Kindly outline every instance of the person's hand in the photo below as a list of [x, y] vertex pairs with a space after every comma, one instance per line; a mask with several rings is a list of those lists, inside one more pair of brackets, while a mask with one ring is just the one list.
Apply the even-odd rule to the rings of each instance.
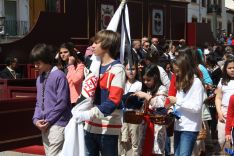
[[230, 141], [231, 139], [231, 135], [226, 135], [225, 137], [226, 141]]
[[79, 123], [84, 122], [82, 121], [87, 121], [91, 119], [91, 115], [90, 111], [80, 111], [80, 113], [79, 111], [75, 117], [76, 122]]
[[169, 114], [173, 112], [173, 108], [169, 108], [167, 112], [167, 114]]
[[73, 56], [69, 56], [68, 64], [70, 65], [74, 65], [75, 63], [75, 58]]
[[172, 96], [168, 96], [168, 98], [170, 102], [170, 103], [175, 104], [176, 102], [176, 97]]
[[42, 131], [42, 132], [46, 132], [49, 126], [49, 123], [44, 120], [38, 120], [35, 125], [39, 128], [38, 129]]
[[132, 96], [136, 96], [140, 98], [140, 99], [144, 99], [149, 100], [151, 96], [150, 95], [146, 93], [141, 91], [138, 91], [133, 94], [132, 95]]
[[220, 122], [225, 123], [225, 118], [222, 112], [221, 112], [219, 113], [218, 114], [218, 119]]

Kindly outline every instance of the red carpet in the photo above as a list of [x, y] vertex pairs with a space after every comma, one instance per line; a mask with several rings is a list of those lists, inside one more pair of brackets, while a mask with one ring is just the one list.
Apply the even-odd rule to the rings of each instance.
[[34, 146], [30, 146], [14, 149], [13, 151], [24, 153], [33, 154], [41, 155], [45, 155], [44, 148], [43, 146], [37, 145], [32, 145]]

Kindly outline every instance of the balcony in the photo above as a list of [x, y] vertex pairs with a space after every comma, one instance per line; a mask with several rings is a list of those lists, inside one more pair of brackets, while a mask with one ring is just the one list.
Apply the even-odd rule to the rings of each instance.
[[29, 30], [29, 22], [27, 21], [23, 21], [9, 20], [5, 20], [5, 35], [15, 37], [13, 36], [21, 37], [27, 34]]
[[217, 15], [221, 16], [222, 10], [221, 6], [216, 4], [210, 4], [212, 5], [208, 5], [207, 8], [207, 14], [212, 14], [210, 13], [216, 12], [217, 14]]

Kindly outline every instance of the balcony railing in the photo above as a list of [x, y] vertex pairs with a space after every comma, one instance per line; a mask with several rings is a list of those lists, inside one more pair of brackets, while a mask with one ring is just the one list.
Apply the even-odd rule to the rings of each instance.
[[5, 35], [14, 36], [23, 36], [27, 34], [29, 30], [29, 23], [28, 21], [24, 21], [10, 20], [5, 20]]
[[216, 12], [218, 14], [216, 15], [221, 15], [222, 11], [222, 10], [221, 6], [214, 4], [212, 4], [210, 5], [207, 6], [207, 11], [208, 15], [210, 13]]

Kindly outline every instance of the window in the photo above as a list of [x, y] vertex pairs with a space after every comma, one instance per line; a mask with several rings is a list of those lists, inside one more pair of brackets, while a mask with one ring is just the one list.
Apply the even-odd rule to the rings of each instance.
[[211, 4], [211, 0], [207, 0], [207, 6], [208, 8]]
[[221, 9], [222, 7], [222, 0], [218, 0], [218, 5]]
[[227, 33], [229, 34], [233, 31], [231, 30], [232, 28], [232, 23], [229, 21], [227, 24]]
[[202, 7], [206, 7], [206, 0], [202, 0]]
[[211, 20], [212, 19], [207, 19], [207, 23], [209, 23], [211, 27]]
[[193, 23], [197, 23], [197, 18], [196, 17], [192, 17], [192, 21]]
[[222, 30], [222, 22], [218, 22], [218, 29]]
[[206, 23], [206, 18], [202, 18], [202, 23]]

